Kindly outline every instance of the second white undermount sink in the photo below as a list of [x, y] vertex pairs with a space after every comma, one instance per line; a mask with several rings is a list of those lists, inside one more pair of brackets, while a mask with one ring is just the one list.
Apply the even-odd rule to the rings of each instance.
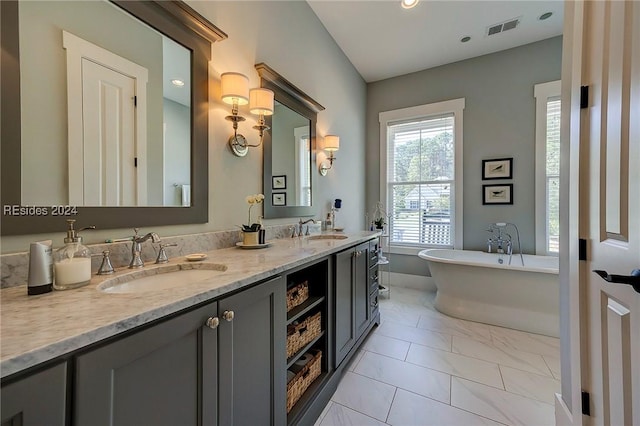
[[171, 289], [183, 285], [187, 285], [209, 279], [227, 270], [227, 265], [211, 263], [180, 263], [178, 264], [164, 265], [159, 267], [136, 270], [130, 273], [111, 278], [98, 285], [98, 290], [107, 293], [143, 293]]
[[310, 240], [340, 240], [349, 238], [345, 235], [337, 234], [319, 234], [321, 235], [316, 235], [308, 236], [307, 239]]

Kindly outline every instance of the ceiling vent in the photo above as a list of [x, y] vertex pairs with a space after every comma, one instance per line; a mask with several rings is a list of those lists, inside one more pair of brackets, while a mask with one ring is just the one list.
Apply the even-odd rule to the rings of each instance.
[[513, 29], [517, 27], [520, 21], [520, 17], [518, 18], [513, 18], [507, 21], [497, 24], [492, 25], [488, 27], [486, 35], [489, 36], [493, 35]]

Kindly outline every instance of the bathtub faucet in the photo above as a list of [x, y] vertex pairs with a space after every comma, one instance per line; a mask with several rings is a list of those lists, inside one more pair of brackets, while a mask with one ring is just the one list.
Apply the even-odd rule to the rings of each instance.
[[[492, 246], [495, 242], [497, 254], [507, 254], [509, 257], [509, 265], [511, 265], [513, 250], [513, 245], [511, 236], [504, 231], [507, 226], [512, 226], [516, 232], [516, 237], [518, 245], [518, 250], [522, 266], [524, 266], [524, 261], [520, 241], [519, 230], [515, 224], [511, 223], [498, 222], [490, 225], [488, 232], [497, 233], [497, 239], [489, 238], [488, 241], [488, 250], [490, 254], [492, 251]], [[502, 261], [502, 258], [498, 259]]]

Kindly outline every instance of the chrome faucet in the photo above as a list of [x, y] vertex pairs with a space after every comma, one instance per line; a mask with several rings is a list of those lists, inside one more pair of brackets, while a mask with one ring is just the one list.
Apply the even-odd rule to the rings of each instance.
[[[490, 225], [490, 227], [487, 231], [493, 234], [497, 232], [497, 238], [490, 238], [487, 240], [488, 252], [491, 253], [493, 245], [495, 244], [497, 254], [506, 254], [509, 256], [509, 260], [508, 264], [511, 265], [513, 250], [513, 244], [511, 235], [505, 232], [504, 230], [507, 226], [511, 226], [515, 229], [517, 238], [519, 255], [521, 259], [522, 266], [524, 266], [524, 262], [520, 240], [519, 231], [516, 225], [512, 223], [499, 222]], [[501, 255], [498, 261], [502, 264], [504, 262]]]
[[[302, 221], [302, 219], [299, 220], [299, 228], [298, 235], [299, 237], [303, 235], [303, 225], [308, 223], [311, 222], [315, 224], [317, 222], [312, 218], [309, 219], [305, 221]], [[309, 228], [308, 225], [306, 231], [305, 235], [309, 235]]]
[[160, 237], [156, 233], [150, 232], [143, 236], [138, 236], [139, 228], [134, 228], [135, 233], [132, 240], [132, 258], [129, 267], [130, 269], [137, 268], [141, 268], [145, 265], [141, 258], [141, 243], [142, 243], [150, 239], [155, 243], [157, 243], [161, 241]]

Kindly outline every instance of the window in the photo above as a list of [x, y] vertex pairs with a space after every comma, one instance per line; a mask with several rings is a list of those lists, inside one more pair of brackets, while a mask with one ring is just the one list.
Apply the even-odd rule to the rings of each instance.
[[380, 113], [381, 155], [381, 197], [391, 215], [388, 223], [391, 251], [398, 253], [415, 253], [425, 247], [449, 247], [462, 248], [462, 114], [464, 107], [464, 98]]
[[310, 152], [309, 126], [294, 128], [295, 152], [296, 163], [295, 164], [295, 175], [297, 192], [294, 205], [303, 206], [311, 206], [311, 187]]
[[557, 255], [559, 251], [559, 191], [560, 157], [560, 110], [561, 106], [560, 95], [560, 81], [534, 85], [534, 92], [536, 103], [536, 253], [546, 255]]

